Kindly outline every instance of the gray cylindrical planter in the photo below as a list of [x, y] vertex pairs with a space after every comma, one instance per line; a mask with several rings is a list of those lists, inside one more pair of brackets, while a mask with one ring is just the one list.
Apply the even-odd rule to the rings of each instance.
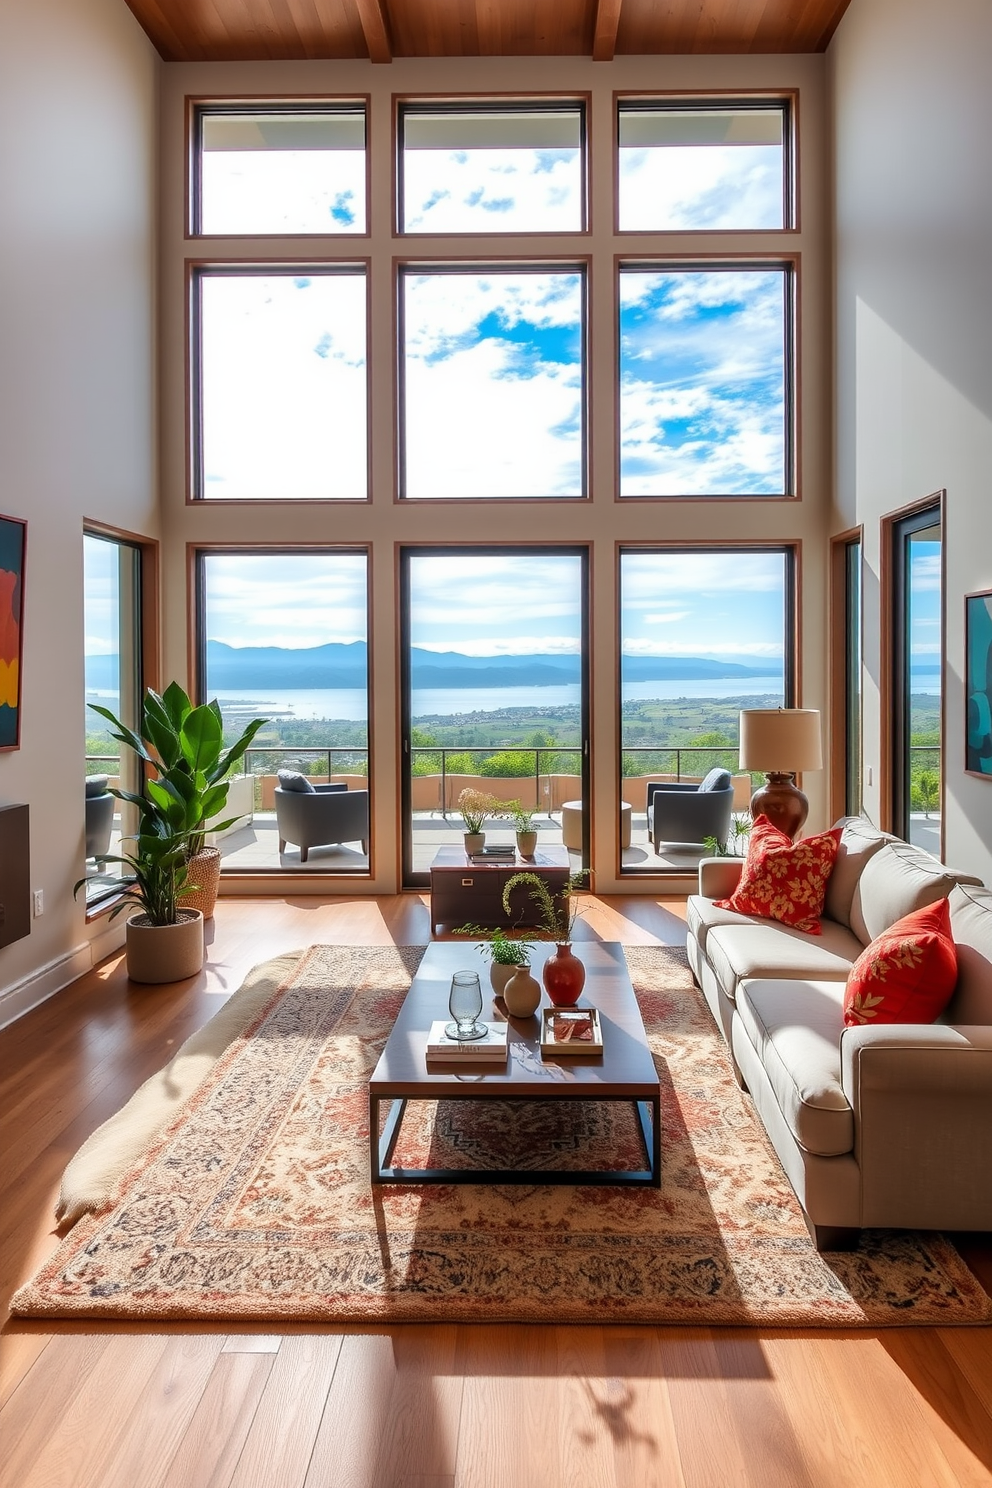
[[143, 983], [167, 983], [182, 980], [195, 975], [201, 970], [203, 962], [203, 914], [198, 910], [181, 910], [176, 924], [161, 926], [150, 925], [146, 915], [140, 914], [128, 920], [126, 934], [127, 970], [130, 980]]

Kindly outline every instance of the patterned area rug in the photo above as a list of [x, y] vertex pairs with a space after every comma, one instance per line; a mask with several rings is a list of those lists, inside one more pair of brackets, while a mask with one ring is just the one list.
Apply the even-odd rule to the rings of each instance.
[[445, 1185], [386, 1187], [374, 1194], [368, 1180], [367, 1082], [423, 949], [312, 947], [127, 1176], [112, 1205], [79, 1221], [53, 1258], [13, 1301], [18, 1314], [122, 1318], [617, 1322], [848, 1327], [986, 1322], [992, 1305], [951, 1245], [940, 1236], [866, 1232], [858, 1252], [819, 1256], [808, 1237], [796, 1200], [730, 1067], [727, 1053], [679, 950], [631, 947], [625, 953], [663, 1084], [663, 1184], [660, 1190], [541, 1186], [540, 1163], [588, 1165], [591, 1152], [637, 1152], [632, 1115], [617, 1106], [447, 1102], [408, 1106], [396, 1161], [425, 1166], [443, 1164], [456, 1148], [459, 1161], [534, 1167], [534, 1186]]

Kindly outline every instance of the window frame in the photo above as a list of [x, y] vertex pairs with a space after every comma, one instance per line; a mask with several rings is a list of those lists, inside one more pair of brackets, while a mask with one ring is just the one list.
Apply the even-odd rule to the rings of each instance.
[[[271, 95], [186, 95], [186, 163], [184, 238], [190, 242], [249, 241], [271, 237], [289, 241], [329, 240], [335, 243], [360, 242], [371, 237], [371, 154], [370, 145], [372, 94], [323, 96], [280, 93]], [[364, 114], [365, 138], [364, 154], [365, 206], [365, 227], [362, 233], [335, 234], [331, 233], [205, 233], [200, 226], [202, 215], [202, 119], [207, 114], [248, 115], [254, 112], [260, 114], [354, 113], [359, 111]]]
[[[800, 338], [801, 274], [801, 254], [741, 256], [714, 253], [630, 256], [618, 253], [614, 257], [614, 354], [615, 502], [623, 504], [635, 502], [785, 502], [802, 500], [801, 478], [802, 468], [800, 390], [801, 343]], [[783, 276], [783, 399], [784, 403], [783, 462], [785, 492], [779, 493], [695, 493], [623, 495], [621, 491], [623, 447], [622, 441], [621, 312], [621, 277], [624, 272], [693, 273], [749, 271], [780, 271]]]
[[[694, 92], [662, 90], [654, 92], [615, 90], [613, 96], [613, 232], [618, 237], [645, 237], [698, 234], [708, 237], [723, 235], [779, 235], [800, 232], [799, 143], [799, 88], [775, 90], [735, 90], [725, 93], [710, 90]], [[620, 225], [620, 116], [623, 111], [726, 111], [735, 107], [750, 111], [773, 108], [781, 109], [783, 116], [783, 226], [776, 228], [678, 228], [622, 229]]]
[[[340, 258], [308, 259], [274, 258], [224, 259], [187, 259], [186, 264], [186, 349], [187, 381], [186, 416], [186, 505], [280, 510], [288, 506], [309, 508], [370, 506], [372, 499], [372, 344], [371, 289], [372, 268], [370, 258], [347, 255]], [[362, 277], [365, 289], [365, 398], [366, 420], [365, 454], [366, 492], [365, 497], [211, 497], [205, 494], [203, 430], [202, 321], [202, 282], [209, 277], [278, 277], [284, 274], [289, 277], [307, 274], [325, 277], [347, 276]]]
[[[622, 859], [619, 804], [623, 799], [623, 759], [624, 755], [623, 716], [622, 647], [624, 638], [623, 619], [623, 558], [628, 554], [657, 554], [732, 552], [768, 553], [782, 556], [784, 564], [783, 621], [783, 691], [785, 707], [797, 707], [802, 696], [802, 540], [728, 539], [716, 542], [680, 541], [617, 540], [614, 553], [616, 606], [615, 691], [616, 747], [614, 766], [614, 784], [617, 807], [616, 878], [628, 883], [685, 876], [685, 869], [662, 869], [652, 865], [646, 869], [626, 868]], [[668, 746], [658, 745], [660, 751]]]
[[[591, 236], [591, 167], [589, 122], [592, 96], [590, 92], [557, 94], [543, 92], [534, 94], [454, 93], [432, 96], [428, 94], [394, 94], [392, 100], [393, 145], [392, 153], [393, 184], [393, 233], [399, 239], [413, 241], [432, 238], [467, 241], [479, 238], [521, 239], [587, 237]], [[402, 225], [404, 177], [404, 120], [411, 114], [511, 112], [523, 113], [562, 112], [569, 105], [579, 112], [580, 157], [581, 227], [572, 229], [514, 229], [510, 231], [475, 232], [468, 230], [440, 233], [404, 229]]]
[[[550, 505], [555, 507], [591, 502], [591, 293], [592, 261], [591, 254], [560, 259], [492, 257], [450, 257], [426, 260], [412, 259], [404, 255], [393, 259], [395, 347], [395, 443], [394, 504], [406, 508], [436, 506], [476, 508], [498, 506], [513, 508]], [[581, 280], [581, 322], [580, 329], [582, 380], [581, 494], [564, 496], [409, 497], [406, 493], [405, 429], [406, 425], [406, 389], [403, 280], [407, 275], [473, 273], [578, 273]]]
[[367, 714], [366, 725], [367, 788], [369, 795], [369, 826], [368, 861], [366, 869], [300, 869], [276, 867], [239, 867], [229, 870], [221, 869], [222, 879], [229, 883], [242, 879], [254, 883], [265, 877], [309, 883], [322, 880], [337, 884], [348, 878], [366, 882], [376, 877], [376, 862], [374, 681], [375, 659], [373, 640], [373, 542], [369, 541], [335, 543], [296, 541], [284, 544], [268, 542], [191, 541], [186, 544], [188, 665], [192, 685], [191, 694], [198, 705], [208, 701], [206, 683], [206, 559], [212, 556], [302, 557], [326, 554], [354, 554], [364, 556], [366, 565], [365, 609], [367, 658], [366, 679]]

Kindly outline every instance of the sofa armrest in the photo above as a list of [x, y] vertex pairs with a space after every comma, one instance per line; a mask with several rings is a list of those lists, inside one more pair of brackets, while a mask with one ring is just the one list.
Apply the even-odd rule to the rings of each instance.
[[714, 900], [729, 897], [737, 887], [744, 865], [744, 858], [713, 857], [700, 859], [698, 867], [699, 896]]
[[982, 1230], [992, 1227], [992, 1190], [987, 1176], [992, 1166], [992, 1026], [890, 1025], [881, 1027], [845, 1029], [841, 1036], [841, 1080], [854, 1114], [854, 1155], [861, 1173], [861, 1225], [903, 1228]]
[[992, 1026], [914, 1025], [887, 1025], [844, 1028], [841, 1037], [841, 1084], [856, 1115], [863, 1094], [884, 1091], [928, 1094], [937, 1091], [973, 1092], [985, 1088], [992, 1097]]

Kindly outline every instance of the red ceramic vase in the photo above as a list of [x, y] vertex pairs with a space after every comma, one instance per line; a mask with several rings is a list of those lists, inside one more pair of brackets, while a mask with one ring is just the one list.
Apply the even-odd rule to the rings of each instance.
[[573, 953], [569, 943], [558, 944], [556, 954], [545, 962], [543, 969], [543, 982], [550, 1000], [554, 1006], [572, 1006], [577, 1002], [583, 989], [586, 974], [584, 965]]

